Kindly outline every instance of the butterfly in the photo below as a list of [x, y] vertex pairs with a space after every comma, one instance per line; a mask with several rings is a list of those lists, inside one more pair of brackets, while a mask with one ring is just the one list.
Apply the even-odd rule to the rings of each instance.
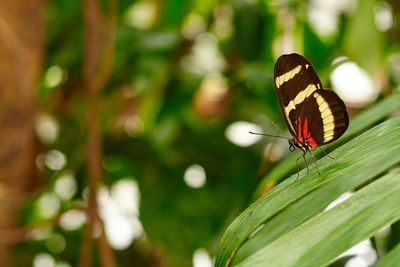
[[312, 151], [321, 146], [332, 142], [338, 139], [347, 130], [349, 123], [349, 116], [345, 104], [335, 92], [323, 87], [311, 63], [304, 57], [295, 53], [282, 55], [277, 59], [274, 70], [274, 81], [281, 109], [285, 119], [287, 126], [292, 137], [288, 139], [290, 152], [297, 148], [304, 152], [302, 156], [306, 164], [308, 170], [307, 162], [305, 159], [305, 154], [310, 153], [315, 161]]

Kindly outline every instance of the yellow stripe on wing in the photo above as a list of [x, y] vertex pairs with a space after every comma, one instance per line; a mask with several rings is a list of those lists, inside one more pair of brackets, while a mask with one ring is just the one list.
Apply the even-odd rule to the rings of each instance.
[[317, 102], [323, 123], [324, 141], [325, 143], [333, 139], [334, 137], [334, 130], [335, 126], [334, 121], [334, 117], [330, 108], [328, 104], [322, 96], [317, 92], [316, 91], [313, 95]]
[[291, 79], [297, 74], [299, 73], [302, 67], [302, 65], [298, 65], [298, 66], [287, 72], [279, 76], [275, 79], [276, 85], [277, 89], [278, 88], [284, 83]]
[[296, 108], [295, 106], [301, 103], [309, 96], [315, 91], [317, 90], [316, 86], [314, 84], [310, 84], [303, 90], [299, 92], [293, 100], [291, 100], [285, 108], [285, 113], [289, 115], [290, 111], [295, 109]]

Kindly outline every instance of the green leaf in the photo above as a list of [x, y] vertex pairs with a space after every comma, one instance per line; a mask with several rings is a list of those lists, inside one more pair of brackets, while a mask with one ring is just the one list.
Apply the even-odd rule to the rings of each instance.
[[[364, 0], [362, 5], [360, 5], [356, 12], [349, 20], [348, 25], [345, 30], [343, 44], [344, 52], [359, 63], [364, 67], [370, 70], [378, 69], [381, 62], [383, 53], [382, 52], [384, 48], [384, 34], [377, 29], [375, 19], [374, 10], [376, 10], [378, 1], [374, 0]], [[366, 46], [365, 43], [371, 44], [371, 46]], [[368, 28], [368, 31], [364, 30]]]
[[392, 223], [400, 218], [400, 209], [398, 209], [400, 202], [400, 171], [396, 170], [381, 178], [362, 189], [357, 192], [347, 200], [340, 204], [336, 207], [311, 219], [297, 228], [266, 246], [261, 249], [256, 253], [236, 266], [265, 266], [265, 262], [272, 266], [323, 266], [330, 262], [348, 249], [371, 236], [388, 223]]
[[[291, 232], [295, 232], [299, 224], [318, 213], [331, 201], [344, 192], [354, 190], [354, 188], [385, 171], [400, 161], [399, 144], [400, 132], [400, 118], [396, 117], [379, 125], [350, 141], [333, 152], [334, 160], [324, 157], [318, 163], [322, 175], [317, 174], [314, 166], [310, 166], [310, 174], [306, 174], [306, 170], [301, 171], [297, 180], [295, 174], [275, 187], [255, 202], [241, 214], [237, 218], [227, 229], [222, 239], [217, 253], [216, 266], [225, 266], [231, 263], [241, 246], [250, 241], [250, 236], [256, 237], [261, 232], [261, 238], [268, 240], [260, 246], [256, 241], [253, 246], [238, 254], [240, 260], [247, 260], [249, 255], [245, 251], [251, 254], [260, 249], [264, 245], [268, 246], [285, 237], [290, 230], [296, 228]], [[275, 232], [259, 230], [262, 226], [271, 229], [277, 228]], [[293, 252], [283, 248], [286, 255]], [[344, 241], [339, 238], [336, 242]], [[364, 236], [365, 240], [370, 236]], [[333, 246], [338, 246], [333, 242]]]
[[[397, 109], [400, 105], [400, 92], [399, 92], [384, 99], [373, 106], [360, 113], [354, 118], [350, 120], [349, 128], [341, 138], [334, 143], [324, 146], [324, 149], [328, 150], [347, 141], [366, 129], [389, 115]], [[269, 188], [276, 183], [286, 177], [289, 172], [296, 169], [296, 158], [300, 155], [294, 153], [276, 165], [264, 178], [255, 191], [254, 198], [259, 197], [265, 190], [265, 188]], [[322, 153], [317, 150], [315, 154], [318, 155]]]
[[400, 244], [399, 244], [394, 248], [386, 255], [378, 261], [378, 263], [373, 267], [390, 267], [397, 266], [400, 261]]
[[361, 184], [367, 181], [371, 177], [367, 176], [357, 176], [352, 179], [348, 179], [348, 177], [343, 176], [333, 181], [326, 183], [303, 197], [296, 202], [289, 205], [288, 207], [265, 223], [264, 227], [262, 228], [238, 250], [238, 254], [235, 258], [235, 262], [238, 262], [242, 259], [247, 257], [257, 251], [260, 247], [264, 246], [297, 226], [306, 220], [324, 210], [324, 208], [328, 205], [340, 195], [346, 192], [353, 190]]

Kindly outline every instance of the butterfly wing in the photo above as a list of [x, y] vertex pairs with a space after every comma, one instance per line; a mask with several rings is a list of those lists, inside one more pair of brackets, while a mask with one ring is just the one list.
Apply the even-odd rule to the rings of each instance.
[[279, 98], [281, 107], [290, 132], [300, 142], [307, 142], [310, 146], [315, 147], [332, 142], [341, 136], [347, 129], [349, 122], [348, 114], [344, 103], [332, 90], [324, 89], [314, 69], [309, 61], [300, 55], [296, 54], [282, 55], [277, 61], [275, 65], [275, 83]]
[[315, 147], [333, 142], [337, 139], [347, 130], [349, 123], [349, 119], [345, 104], [344, 103], [335, 92], [327, 89], [322, 89], [316, 91], [307, 99], [303, 109], [300, 112], [298, 120], [298, 129], [297, 134], [313, 147]]
[[293, 53], [294, 54], [283, 55], [279, 57], [275, 65], [274, 76], [277, 93], [279, 97], [281, 108], [290, 132], [295, 136], [297, 131], [297, 123], [300, 112], [305, 104], [305, 99], [307, 98], [315, 91], [322, 88], [322, 85], [318, 77], [311, 64], [307, 59], [300, 55]]

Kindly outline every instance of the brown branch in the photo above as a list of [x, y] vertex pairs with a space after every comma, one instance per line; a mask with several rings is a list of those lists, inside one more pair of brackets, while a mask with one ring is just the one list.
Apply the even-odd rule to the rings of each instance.
[[100, 252], [100, 257], [102, 265], [102, 267], [116, 267], [116, 263], [114, 255], [112, 250], [107, 242], [104, 232], [104, 227], [102, 227], [102, 233], [98, 239], [97, 240], [98, 245]]
[[[84, 0], [85, 40], [84, 78], [88, 93], [88, 123], [87, 171], [88, 177], [89, 198], [88, 205], [88, 218], [89, 222], [83, 238], [80, 263], [79, 267], [88, 267], [92, 266], [93, 243], [92, 237], [94, 229], [96, 225], [102, 225], [98, 216], [97, 197], [97, 192], [102, 176], [102, 147], [101, 136], [99, 99], [101, 90], [105, 85], [111, 73], [114, 56], [114, 41], [117, 13], [117, 0], [109, 0], [109, 6], [107, 17], [100, 10], [97, 0]], [[102, 231], [98, 241], [100, 251], [102, 266], [107, 267], [112, 267], [116, 266], [114, 255], [112, 250], [109, 246], [105, 239], [104, 231]]]

